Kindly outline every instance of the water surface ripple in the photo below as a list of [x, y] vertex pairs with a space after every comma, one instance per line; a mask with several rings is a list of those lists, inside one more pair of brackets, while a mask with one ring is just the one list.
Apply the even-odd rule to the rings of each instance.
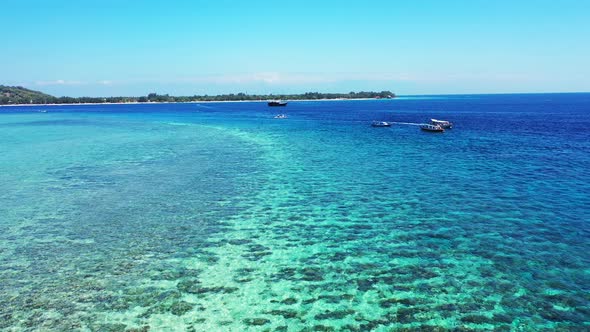
[[[374, 101], [291, 102], [285, 110], [290, 118], [278, 121], [264, 103], [58, 106], [39, 108], [0, 108], [0, 329], [11, 331], [334, 331], [461, 330], [584, 331], [590, 328], [590, 210], [590, 134], [590, 94], [549, 94], [531, 95], [456, 96]], [[419, 124], [433, 117], [455, 121], [455, 128], [439, 135], [420, 132], [416, 126], [397, 124], [390, 128], [370, 128], [371, 119]]]

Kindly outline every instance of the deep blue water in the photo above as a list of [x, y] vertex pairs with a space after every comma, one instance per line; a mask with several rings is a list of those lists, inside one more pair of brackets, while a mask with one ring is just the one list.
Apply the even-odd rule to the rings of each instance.
[[[79, 330], [285, 330], [291, 331], [437, 329], [584, 331], [590, 327], [590, 94], [526, 94], [401, 97], [393, 100], [290, 102], [286, 108], [269, 108], [263, 102], [124, 105], [0, 107], [0, 328], [10, 331]], [[422, 133], [416, 125], [432, 118], [451, 120], [456, 126], [442, 134]], [[370, 128], [372, 119], [396, 122], [392, 128]], [[277, 112], [287, 113], [289, 119], [272, 119]]]

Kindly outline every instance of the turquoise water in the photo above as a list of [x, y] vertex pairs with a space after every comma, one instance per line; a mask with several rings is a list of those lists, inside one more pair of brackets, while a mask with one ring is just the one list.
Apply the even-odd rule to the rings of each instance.
[[[261, 103], [232, 103], [26, 107], [0, 108], [0, 329], [8, 331], [328, 331], [455, 330], [587, 331], [590, 327], [590, 133], [590, 94], [457, 96], [375, 101], [290, 102], [284, 110], [290, 118], [273, 120], [274, 110]], [[421, 133], [416, 125], [432, 117], [453, 120], [457, 126], [442, 134]], [[390, 128], [371, 128], [371, 119], [401, 122]]]

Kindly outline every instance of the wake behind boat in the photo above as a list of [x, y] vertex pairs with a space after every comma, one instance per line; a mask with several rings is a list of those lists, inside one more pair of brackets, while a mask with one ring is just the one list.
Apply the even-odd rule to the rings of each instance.
[[373, 121], [371, 124], [372, 127], [390, 127], [391, 125], [391, 123], [383, 121]]
[[274, 107], [279, 106], [286, 106], [287, 104], [288, 103], [280, 100], [272, 100], [268, 102], [268, 106]]

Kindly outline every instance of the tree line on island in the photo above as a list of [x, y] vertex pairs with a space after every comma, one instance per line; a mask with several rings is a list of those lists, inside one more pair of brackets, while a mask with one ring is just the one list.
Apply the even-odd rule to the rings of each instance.
[[13, 87], [0, 85], [0, 105], [37, 104], [85, 104], [108, 103], [138, 103], [161, 102], [191, 102], [214, 101], [260, 101], [280, 99], [283, 100], [309, 100], [332, 99], [365, 99], [394, 98], [395, 94], [389, 91], [373, 92], [326, 93], [313, 92], [309, 92], [301, 94], [274, 94], [264, 95], [240, 93], [235, 94], [209, 95], [177, 96], [171, 96], [167, 94], [163, 94], [151, 93], [146, 96], [132, 97], [57, 97], [37, 91], [28, 89], [23, 87]]

